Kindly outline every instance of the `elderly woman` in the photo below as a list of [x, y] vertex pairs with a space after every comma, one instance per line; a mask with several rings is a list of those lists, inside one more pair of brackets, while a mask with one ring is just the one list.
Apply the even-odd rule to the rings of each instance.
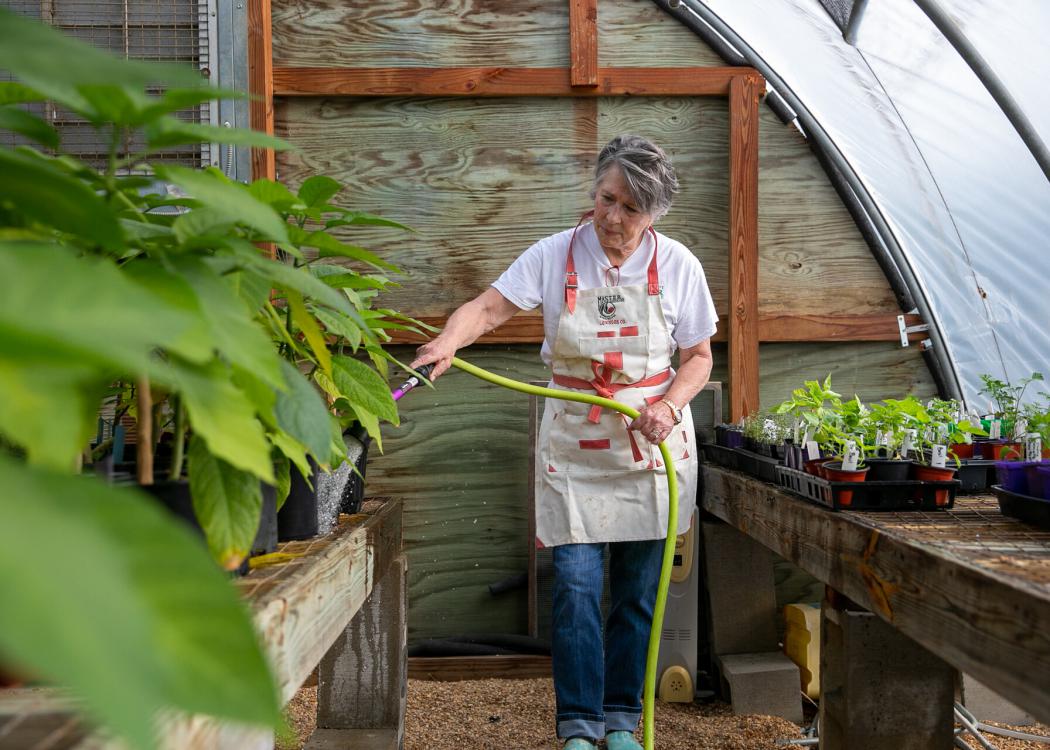
[[[648, 638], [668, 521], [666, 476], [658, 445], [666, 441], [672, 453], [681, 489], [677, 533], [687, 531], [694, 505], [697, 469], [694, 431], [687, 405], [708, 380], [712, 365], [710, 343], [717, 319], [701, 265], [689, 249], [651, 228], [669, 209], [678, 184], [666, 153], [645, 138], [623, 134], [601, 150], [594, 174], [593, 205], [575, 228], [544, 238], [528, 249], [484, 293], [456, 310], [438, 337], [419, 348], [413, 367], [434, 363], [433, 379], [443, 374], [457, 351], [519, 312], [542, 306], [545, 336], [540, 356], [552, 368], [552, 388], [613, 398], [641, 412], [633, 422], [617, 412], [570, 401], [547, 400], [537, 445], [537, 537], [554, 555], [552, 646], [558, 737], [567, 739], [566, 750], [589, 750], [604, 736], [609, 750], [640, 748], [633, 735], [639, 721]], [[609, 545], [610, 608], [603, 637], [600, 603], [603, 589], [603, 550]], [[681, 355], [677, 373], [671, 368], [671, 358], [677, 348]]]

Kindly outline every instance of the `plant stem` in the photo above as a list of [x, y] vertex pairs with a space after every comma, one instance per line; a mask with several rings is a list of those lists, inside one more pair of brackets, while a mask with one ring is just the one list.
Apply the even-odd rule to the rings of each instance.
[[152, 401], [150, 383], [146, 376], [139, 376], [137, 384], [137, 409], [138, 413], [136, 447], [137, 469], [137, 480], [139, 485], [150, 485], [154, 484], [152, 445]]
[[174, 482], [180, 479], [182, 472], [182, 466], [184, 458], [184, 444], [186, 432], [186, 414], [182, 398], [175, 399], [175, 421], [174, 442], [172, 458], [172, 464], [169, 479]]

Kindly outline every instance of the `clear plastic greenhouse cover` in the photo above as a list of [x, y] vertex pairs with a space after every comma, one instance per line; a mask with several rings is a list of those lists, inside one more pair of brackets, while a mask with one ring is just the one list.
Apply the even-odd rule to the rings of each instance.
[[[1038, 370], [1050, 377], [1050, 263], [1050, 183], [1004, 114], [971, 69], [912, 0], [869, 0], [853, 47], [845, 41], [842, 30], [818, 0], [702, 0], [770, 66], [823, 127], [867, 189], [898, 240], [922, 286], [964, 395], [973, 407], [984, 408], [988, 400], [977, 396], [982, 372], [1016, 381]], [[1045, 87], [1050, 78], [1050, 0], [939, 0], [945, 10], [1005, 84], [1045, 143], [1050, 141], [1050, 102]], [[828, 5], [840, 18], [849, 12], [850, 0], [835, 0]]]

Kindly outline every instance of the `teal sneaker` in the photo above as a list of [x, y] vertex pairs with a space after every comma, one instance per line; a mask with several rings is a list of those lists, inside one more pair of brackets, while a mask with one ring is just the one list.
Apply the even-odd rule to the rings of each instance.
[[613, 731], [606, 735], [606, 744], [607, 750], [642, 750], [642, 746], [638, 743], [632, 733], [627, 731]]
[[574, 737], [566, 742], [562, 750], [596, 750], [596, 745], [587, 739], [580, 737]]

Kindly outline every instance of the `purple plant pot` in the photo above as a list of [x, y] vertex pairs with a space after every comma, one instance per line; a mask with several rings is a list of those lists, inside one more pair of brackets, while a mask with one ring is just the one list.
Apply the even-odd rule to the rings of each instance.
[[1044, 499], [1050, 500], [1050, 462], [1043, 461], [1035, 470], [1041, 481], [1041, 496]]
[[1033, 497], [1045, 497], [1048, 489], [1045, 484], [1047, 474], [1040, 472], [1040, 469], [1050, 467], [1050, 462], [1036, 461], [1026, 463], [1025, 476], [1026, 476], [1027, 494]]
[[1030, 464], [1026, 462], [1016, 461], [996, 461], [995, 465], [999, 484], [1008, 491], [1024, 495], [1028, 495], [1028, 482], [1027, 469]]
[[725, 442], [725, 446], [731, 448], [741, 448], [744, 444], [744, 438], [743, 433], [738, 430], [727, 430], [724, 435]]

